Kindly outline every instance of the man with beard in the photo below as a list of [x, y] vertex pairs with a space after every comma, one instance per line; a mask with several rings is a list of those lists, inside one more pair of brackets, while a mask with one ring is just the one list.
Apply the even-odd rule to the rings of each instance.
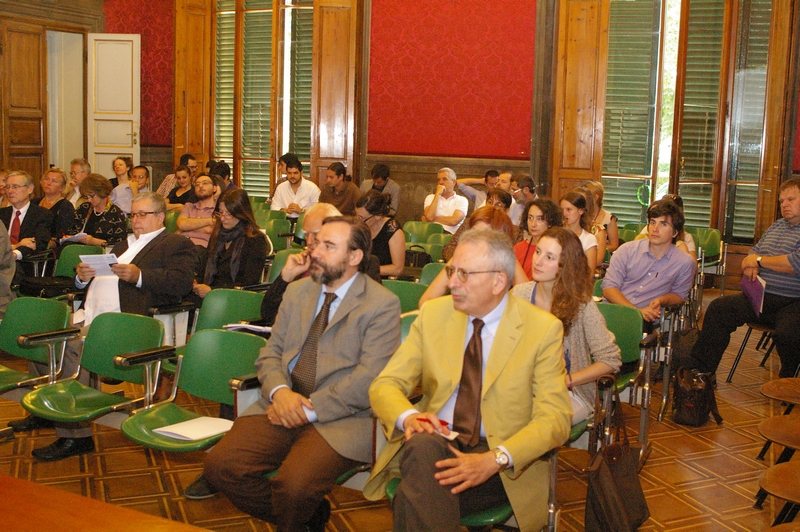
[[214, 225], [213, 213], [216, 203], [215, 193], [219, 190], [213, 179], [205, 173], [201, 173], [195, 182], [194, 191], [198, 201], [194, 203], [185, 203], [177, 220], [177, 224], [180, 234], [190, 239], [195, 246], [198, 256], [198, 264], [204, 264], [206, 250]]
[[[269, 342], [256, 362], [262, 393], [261, 399], [236, 420], [232, 428], [209, 454], [204, 463], [204, 478], [223, 493], [241, 510], [261, 519], [275, 523], [279, 532], [323, 530], [331, 509], [325, 497], [341, 474], [372, 459], [372, 423], [367, 389], [400, 343], [400, 307], [398, 298], [364, 274], [371, 249], [371, 236], [366, 224], [352, 217], [333, 217], [325, 219], [316, 239], [317, 243], [306, 262], [312, 276], [290, 283], [276, 319]], [[265, 479], [264, 474], [277, 469], [273, 479]]]
[[286, 163], [286, 170], [287, 180], [276, 187], [272, 197], [271, 210], [281, 210], [286, 212], [289, 219], [296, 219], [303, 212], [318, 202], [321, 191], [317, 185], [303, 176], [303, 165], [297, 157], [291, 158], [287, 157]]

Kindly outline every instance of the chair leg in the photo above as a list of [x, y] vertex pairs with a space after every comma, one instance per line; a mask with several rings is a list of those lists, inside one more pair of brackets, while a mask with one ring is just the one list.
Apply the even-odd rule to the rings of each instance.
[[732, 365], [731, 369], [725, 383], [731, 383], [733, 375], [743, 354], [743, 352], [751, 334], [753, 329], [749, 325], [746, 333], [738, 353]]
[[556, 489], [558, 470], [558, 448], [551, 450], [550, 463], [549, 482], [548, 505], [548, 521], [546, 526], [543, 530], [547, 532], [556, 532], [558, 523], [559, 512], [559, 508], [556, 496]]
[[759, 340], [756, 345], [755, 349], [758, 351], [759, 350], [765, 345], [765, 341], [766, 341], [768, 337], [768, 333], [767, 331], [763, 331], [761, 336]]
[[794, 503], [790, 502], [786, 502], [776, 517], [775, 521], [773, 522], [772, 526], [776, 526], [788, 522], [788, 518], [790, 514], [796, 515], [797, 511], [795, 507], [798, 506]]
[[[775, 463], [775, 465], [789, 461], [796, 450], [786, 447], [779, 456]], [[760, 487], [756, 496], [756, 501], [753, 507], [757, 509], [763, 509], [763, 503], [768, 495], [767, 491]], [[772, 443], [768, 441], [767, 443]], [[762, 453], [764, 452], [762, 449]]]

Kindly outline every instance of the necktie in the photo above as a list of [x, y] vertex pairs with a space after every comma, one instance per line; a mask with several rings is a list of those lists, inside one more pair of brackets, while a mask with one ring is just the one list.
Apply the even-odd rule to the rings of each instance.
[[20, 232], [20, 217], [21, 211], [17, 210], [15, 217], [12, 223], [9, 235], [11, 244], [18, 244], [19, 240]]
[[328, 324], [328, 317], [331, 304], [337, 297], [335, 293], [330, 292], [325, 294], [325, 300], [322, 307], [316, 317], [301, 350], [298, 360], [291, 374], [293, 385], [292, 390], [308, 398], [314, 390], [316, 382], [316, 364], [318, 345], [320, 338]]
[[480, 408], [480, 403], [482, 379], [482, 347], [481, 332], [484, 322], [477, 318], [473, 320], [473, 334], [465, 350], [463, 367], [458, 394], [454, 408], [453, 427], [459, 434], [458, 439], [461, 444], [467, 448], [474, 447], [479, 442], [481, 421]]

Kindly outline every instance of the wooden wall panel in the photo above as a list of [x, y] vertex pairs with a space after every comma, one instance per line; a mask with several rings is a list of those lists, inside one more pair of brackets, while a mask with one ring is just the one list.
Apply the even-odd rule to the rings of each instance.
[[581, 181], [599, 179], [602, 171], [602, 147], [605, 100], [605, 81], [607, 66], [609, 0], [559, 0], [559, 19], [555, 108], [555, 129], [552, 138], [552, 176], [555, 195]]

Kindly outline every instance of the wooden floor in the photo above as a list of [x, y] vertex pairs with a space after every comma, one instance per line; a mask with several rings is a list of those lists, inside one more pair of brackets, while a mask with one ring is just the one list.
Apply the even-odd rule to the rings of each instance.
[[[780, 405], [772, 404], [759, 393], [759, 385], [777, 376], [779, 361], [774, 353], [766, 368], [757, 367], [763, 355], [754, 350], [756, 341], [753, 337], [731, 384], [725, 384], [724, 380], [746, 329], [742, 327], [734, 336], [720, 368], [717, 397], [724, 422], [720, 427], [711, 422], [699, 429], [676, 425], [669, 418], [662, 422], [651, 419], [652, 453], [640, 476], [652, 516], [640, 530], [655, 531], [758, 531], [767, 529], [781, 505], [768, 498], [762, 511], [751, 508], [758, 478], [781, 449], [773, 449], [764, 463], [755, 459], [763, 443], [756, 428], [760, 420], [782, 412]], [[31, 449], [48, 444], [56, 438], [52, 429], [17, 436], [14, 441], [0, 444], [0, 473], [36, 482], [144, 512], [214, 530], [227, 531], [250, 531], [273, 530], [271, 525], [239, 513], [223, 495], [203, 501], [189, 501], [182, 496], [183, 490], [200, 472], [204, 452], [180, 454], [148, 450], [130, 442], [115, 430], [95, 425], [96, 453], [52, 463], [41, 463], [31, 458]], [[391, 511], [387, 503], [366, 501], [355, 491], [338, 487], [330, 496], [333, 509], [328, 531], [382, 532], [392, 529]], [[587, 451], [568, 449], [560, 453], [558, 496], [562, 510], [559, 531], [582, 531], [586, 482], [582, 469], [588, 460]], [[24, 415], [23, 409], [13, 401], [0, 400], [0, 426]], [[210, 415], [216, 415], [216, 405], [195, 402], [185, 395], [180, 398], [182, 402]], [[633, 435], [638, 425], [638, 411], [626, 406], [627, 424]], [[660, 400], [660, 386], [653, 398]], [[706, 299], [717, 294], [709, 289]], [[1, 357], [0, 363], [10, 363]]]

